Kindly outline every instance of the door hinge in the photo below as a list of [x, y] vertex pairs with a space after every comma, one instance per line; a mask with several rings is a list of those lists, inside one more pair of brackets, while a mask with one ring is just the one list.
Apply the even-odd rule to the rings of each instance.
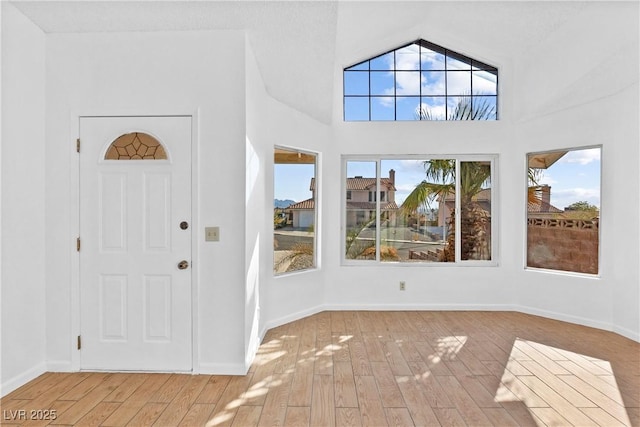
[[79, 154], [80, 150], [80, 138], [77, 138], [76, 141], [76, 150]]
[[76, 242], [76, 246], [78, 253], [80, 250], [81, 246], [81, 242], [80, 237], [78, 237]]
[[81, 337], [79, 334], [77, 337], [77, 350], [80, 350], [81, 348]]

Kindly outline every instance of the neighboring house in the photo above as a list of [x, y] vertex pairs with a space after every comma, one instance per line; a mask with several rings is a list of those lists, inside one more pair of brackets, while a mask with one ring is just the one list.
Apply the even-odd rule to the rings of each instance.
[[[536, 199], [528, 201], [527, 213], [529, 218], [563, 218], [565, 214], [563, 210], [551, 205], [550, 201], [551, 187], [547, 185], [542, 185], [536, 192]], [[451, 193], [446, 196], [444, 204], [440, 203], [438, 222], [438, 226], [446, 225], [450, 217], [455, 204], [455, 194]], [[491, 198], [491, 193], [490, 189], [483, 189], [472, 199], [477, 202], [484, 211], [490, 216]]]
[[[346, 180], [346, 227], [348, 228], [362, 225], [375, 218], [376, 206], [376, 178], [369, 178], [361, 176], [355, 176]], [[380, 178], [380, 200], [382, 216], [381, 220], [390, 226], [395, 226], [397, 222], [397, 213], [399, 209], [395, 201], [395, 172], [392, 168], [389, 172], [389, 178]]]
[[554, 206], [550, 202], [551, 187], [548, 185], [541, 185], [536, 192], [535, 200], [528, 200], [528, 207], [527, 211], [529, 219], [534, 218], [564, 218], [565, 211]]
[[315, 222], [315, 198], [311, 198], [291, 205], [286, 209], [289, 216], [289, 221], [294, 228], [308, 228], [313, 226]]
[[[361, 176], [355, 176], [346, 180], [346, 224], [347, 228], [359, 226], [375, 218], [376, 206], [376, 178], [369, 178]], [[392, 168], [389, 172], [389, 177], [380, 179], [380, 200], [383, 219], [388, 225], [395, 226], [397, 221], [397, 213], [399, 209], [395, 201], [395, 172]], [[287, 208], [293, 228], [306, 228], [314, 223], [315, 193], [315, 179], [312, 177], [310, 187], [312, 198], [291, 205]]]
[[308, 228], [313, 226], [315, 222], [315, 196], [316, 198], [315, 178], [311, 178], [310, 189], [312, 197], [303, 201], [291, 204], [286, 209], [289, 219], [289, 223], [295, 228]]

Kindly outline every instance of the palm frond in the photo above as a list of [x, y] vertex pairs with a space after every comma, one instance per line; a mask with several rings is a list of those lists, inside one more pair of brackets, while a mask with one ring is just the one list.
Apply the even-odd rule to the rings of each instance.
[[430, 180], [445, 184], [455, 183], [455, 160], [447, 159], [434, 159], [432, 160], [428, 160], [424, 162], [425, 172], [426, 178]]
[[491, 167], [489, 162], [461, 162], [460, 169], [460, 175], [461, 194], [467, 198], [471, 198], [490, 185], [491, 175]]
[[490, 99], [477, 94], [472, 97], [471, 95], [463, 95], [459, 96], [454, 109], [449, 114], [448, 120], [458, 121], [459, 120], [494, 120], [496, 117], [496, 108]]
[[427, 205], [434, 200], [439, 198], [442, 199], [447, 195], [453, 193], [455, 189], [455, 183], [443, 184], [428, 182], [425, 180], [418, 184], [406, 198], [401, 206], [401, 208], [405, 214], [412, 214], [418, 211], [418, 209]]

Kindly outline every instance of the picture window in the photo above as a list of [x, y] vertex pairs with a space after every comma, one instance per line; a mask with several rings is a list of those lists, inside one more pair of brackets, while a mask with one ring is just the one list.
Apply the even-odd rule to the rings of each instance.
[[[366, 159], [348, 156], [344, 158], [344, 186], [351, 194], [351, 198], [343, 201], [344, 262], [369, 264], [373, 262], [406, 264], [453, 263], [473, 263], [488, 264], [495, 263], [496, 241], [493, 237], [495, 226], [494, 206], [496, 181], [493, 175], [495, 156], [455, 156], [443, 158], [431, 157], [375, 157]], [[374, 196], [380, 192], [379, 200]]]

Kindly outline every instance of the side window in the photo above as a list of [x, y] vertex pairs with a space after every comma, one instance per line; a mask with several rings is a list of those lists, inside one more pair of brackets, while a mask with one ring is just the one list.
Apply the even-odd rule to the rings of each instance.
[[585, 148], [533, 153], [527, 154], [528, 170], [527, 211], [527, 267], [590, 274], [599, 274], [599, 227], [600, 211], [601, 147]]
[[286, 148], [276, 147], [274, 154], [274, 234], [273, 238], [274, 256], [274, 265], [273, 270], [276, 275], [315, 268], [317, 264], [316, 259], [316, 199], [317, 189], [316, 170], [317, 154]]

